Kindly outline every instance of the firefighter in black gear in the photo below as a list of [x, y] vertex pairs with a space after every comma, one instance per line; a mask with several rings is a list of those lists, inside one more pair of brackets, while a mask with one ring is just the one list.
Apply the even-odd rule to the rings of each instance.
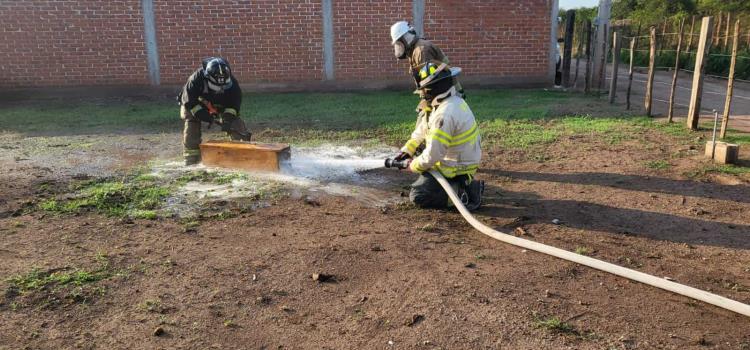
[[220, 125], [222, 131], [226, 132], [233, 141], [250, 141], [251, 135], [244, 122], [239, 116], [242, 97], [241, 90], [238, 82], [231, 73], [230, 67], [225, 59], [217, 57], [211, 57], [204, 60], [201, 68], [195, 71], [188, 79], [178, 98], [181, 107], [180, 114], [185, 123], [183, 135], [184, 158], [186, 166], [200, 163], [201, 121], [211, 124], [215, 123]]

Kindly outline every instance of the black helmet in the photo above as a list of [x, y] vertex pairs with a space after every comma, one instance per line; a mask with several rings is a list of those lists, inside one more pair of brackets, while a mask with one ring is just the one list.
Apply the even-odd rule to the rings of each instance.
[[434, 62], [428, 62], [421, 67], [416, 73], [419, 84], [419, 88], [424, 88], [448, 78], [452, 81], [452, 78], [460, 74], [462, 70], [458, 67], [449, 67], [446, 63]]
[[225, 59], [217, 57], [211, 57], [204, 60], [203, 63], [204, 75], [210, 83], [225, 90], [232, 86], [232, 79], [231, 70], [228, 63]]

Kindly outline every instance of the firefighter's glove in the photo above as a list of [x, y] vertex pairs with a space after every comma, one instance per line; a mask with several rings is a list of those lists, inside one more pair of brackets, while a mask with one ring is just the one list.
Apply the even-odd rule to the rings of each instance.
[[202, 108], [195, 112], [194, 116], [200, 120], [200, 121], [209, 123], [210, 124], [214, 122], [214, 117], [205, 109]]
[[402, 161], [408, 159], [412, 157], [409, 153], [405, 152], [402, 152], [393, 158], [396, 161]]
[[234, 122], [237, 118], [236, 116], [230, 113], [222, 113], [221, 118], [221, 130], [225, 132], [229, 132], [232, 130], [232, 126]]

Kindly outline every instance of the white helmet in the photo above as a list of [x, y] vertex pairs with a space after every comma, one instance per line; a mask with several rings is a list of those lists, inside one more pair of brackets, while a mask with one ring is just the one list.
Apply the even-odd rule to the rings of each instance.
[[404, 21], [399, 21], [392, 25], [390, 30], [390, 34], [392, 39], [392, 46], [403, 36], [410, 31], [414, 31], [414, 29], [408, 22]]

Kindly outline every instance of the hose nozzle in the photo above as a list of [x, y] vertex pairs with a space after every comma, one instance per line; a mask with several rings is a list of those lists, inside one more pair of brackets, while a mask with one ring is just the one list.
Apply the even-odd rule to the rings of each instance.
[[408, 159], [402, 160], [395, 160], [391, 158], [386, 158], [385, 161], [385, 167], [388, 168], [406, 169], [408, 165]]

